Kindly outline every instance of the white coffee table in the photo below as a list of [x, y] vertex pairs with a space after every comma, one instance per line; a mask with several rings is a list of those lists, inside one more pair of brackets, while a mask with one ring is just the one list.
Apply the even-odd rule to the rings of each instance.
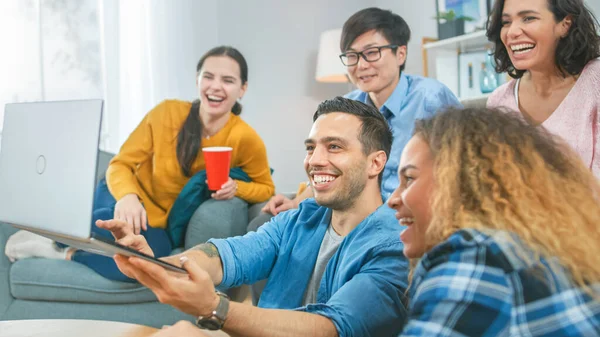
[[[145, 337], [150, 336], [158, 331], [158, 329], [146, 326], [128, 323], [108, 321], [86, 320], [54, 319], [49, 319], [45, 320], [24, 320], [0, 321], [0, 337], [79, 337], [83, 336], [88, 337]], [[220, 331], [205, 331], [206, 334], [216, 337], [226, 337], [228, 335]]]

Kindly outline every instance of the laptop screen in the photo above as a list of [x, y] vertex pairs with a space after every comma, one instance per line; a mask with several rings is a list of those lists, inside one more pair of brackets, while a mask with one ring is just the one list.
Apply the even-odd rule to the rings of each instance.
[[4, 124], [0, 154], [0, 222], [3, 222], [78, 238], [88, 238], [90, 234], [98, 152], [103, 102], [102, 100], [79, 100], [73, 101], [42, 102], [7, 104], [5, 109]]

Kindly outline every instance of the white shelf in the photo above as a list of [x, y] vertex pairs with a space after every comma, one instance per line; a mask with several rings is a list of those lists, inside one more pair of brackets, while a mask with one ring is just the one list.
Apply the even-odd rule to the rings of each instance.
[[492, 94], [490, 93], [486, 93], [488, 94], [483, 94], [476, 96], [463, 98], [461, 97], [457, 98], [460, 99], [458, 100], [464, 103], [465, 102], [473, 101], [482, 99], [486, 99]]
[[463, 52], [476, 49], [481, 49], [490, 43], [487, 39], [485, 30], [483, 30], [455, 37], [437, 41], [424, 44], [423, 48], [428, 50], [437, 49], [442, 49]]

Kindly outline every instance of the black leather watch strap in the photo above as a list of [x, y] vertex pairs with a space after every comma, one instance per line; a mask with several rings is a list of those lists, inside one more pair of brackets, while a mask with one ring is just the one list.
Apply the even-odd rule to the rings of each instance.
[[196, 322], [197, 326], [203, 329], [212, 330], [217, 330], [221, 329], [224, 324], [227, 317], [229, 306], [229, 297], [225, 294], [217, 291], [217, 295], [219, 296], [219, 302], [217, 306], [213, 311], [210, 316], [199, 316]]

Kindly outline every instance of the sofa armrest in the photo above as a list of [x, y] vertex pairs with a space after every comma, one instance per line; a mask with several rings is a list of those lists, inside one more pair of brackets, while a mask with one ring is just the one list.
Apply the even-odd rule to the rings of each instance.
[[98, 154], [97, 171], [96, 185], [97, 187], [99, 181], [106, 176], [105, 175], [105, 174], [111, 159], [114, 157], [114, 154], [112, 153], [100, 150]]
[[12, 296], [10, 291], [9, 274], [10, 268], [12, 264], [8, 259], [5, 254], [5, 248], [6, 242], [11, 235], [17, 231], [17, 229], [7, 224], [0, 223], [0, 321], [3, 317], [8, 308], [14, 300]]
[[[268, 201], [266, 202], [249, 205], [248, 212], [248, 221], [249, 223], [254, 219], [261, 214], [261, 209], [265, 206]], [[282, 194], [286, 197], [290, 199], [291, 199], [295, 198], [296, 194], [293, 192], [286, 192], [284, 193], [280, 193]]]

